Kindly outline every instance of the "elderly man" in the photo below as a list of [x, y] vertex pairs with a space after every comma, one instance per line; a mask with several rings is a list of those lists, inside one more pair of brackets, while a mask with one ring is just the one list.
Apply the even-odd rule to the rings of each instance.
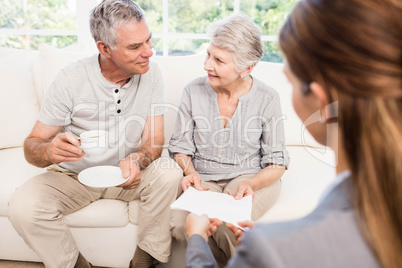
[[[151, 33], [146, 22], [144, 14], [140, 7], [130, 0], [103, 0], [92, 12], [90, 22], [92, 35], [95, 40], [99, 53], [71, 64], [61, 70], [47, 92], [35, 126], [24, 144], [25, 155], [28, 162], [40, 167], [48, 167], [48, 172], [30, 179], [15, 192], [9, 203], [9, 218], [16, 230], [43, 261], [46, 267], [91, 267], [90, 263], [81, 255], [67, 225], [62, 220], [63, 216], [73, 212], [101, 198], [116, 199], [127, 201], [140, 200], [140, 210], [138, 246], [130, 265], [132, 267], [151, 267], [154, 258], [163, 263], [169, 260], [171, 249], [171, 237], [169, 227], [170, 211], [169, 206], [177, 197], [180, 191], [180, 181], [183, 171], [173, 162], [162, 169], [160, 157], [163, 143], [164, 99], [163, 93], [164, 85], [161, 71], [157, 65], [149, 60], [152, 55]], [[87, 168], [101, 165], [120, 166], [123, 178], [129, 178], [126, 182], [116, 187], [92, 188], [77, 181], [77, 174]], [[102, 155], [97, 157], [86, 155], [80, 147], [79, 135], [86, 130], [105, 130], [109, 133], [107, 141], [108, 150]]]

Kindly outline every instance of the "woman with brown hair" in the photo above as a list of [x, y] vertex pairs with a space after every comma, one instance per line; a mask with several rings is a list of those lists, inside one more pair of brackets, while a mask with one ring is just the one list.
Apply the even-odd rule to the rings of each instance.
[[[293, 105], [302, 122], [319, 109], [321, 113], [321, 121], [306, 127], [317, 141], [332, 148], [338, 160], [337, 179], [332, 188], [314, 211], [305, 218], [290, 222], [271, 224], [258, 224], [243, 236], [241, 231], [233, 229], [242, 241], [237, 250], [237, 255], [229, 262], [230, 267], [402, 267], [402, 208], [402, 165], [402, 122], [400, 118], [402, 114], [402, 0], [303, 0], [298, 3], [280, 32], [280, 46], [286, 58], [285, 72], [293, 87]], [[220, 222], [211, 224], [205, 216], [189, 215], [186, 226], [189, 239], [186, 259], [187, 267], [214, 267], [213, 260], [204, 245], [207, 234], [214, 230]], [[253, 227], [254, 223], [242, 223], [243, 226]]]

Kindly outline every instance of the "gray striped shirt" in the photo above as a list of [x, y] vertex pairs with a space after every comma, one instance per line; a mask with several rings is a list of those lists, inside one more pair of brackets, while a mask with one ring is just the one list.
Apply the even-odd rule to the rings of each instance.
[[184, 89], [174, 132], [169, 144], [169, 152], [172, 158], [174, 153], [182, 153], [191, 156], [194, 167], [204, 181], [230, 179], [243, 174], [257, 173], [268, 165], [273, 164], [288, 166], [289, 162], [289, 157], [286, 149], [283, 122], [285, 118], [281, 111], [279, 95], [276, 91], [253, 77], [253, 85], [249, 92], [240, 98], [236, 111], [225, 128], [223, 126], [217, 101], [217, 94], [208, 83], [207, 77], [200, 77], [190, 82]]
[[150, 68], [148, 72], [142, 75], [134, 75], [127, 84], [122, 87], [105, 79], [101, 72], [98, 60], [98, 54], [79, 60], [63, 68], [52, 83], [46, 93], [38, 118], [41, 123], [51, 126], [64, 126], [62, 132], [69, 132], [78, 137], [83, 132], [89, 130], [105, 130], [109, 132], [107, 145], [108, 149], [104, 155], [93, 157], [84, 156], [79, 162], [63, 162], [59, 165], [76, 173], [86, 168], [99, 165], [118, 165], [119, 161], [130, 153], [134, 152], [139, 145], [147, 116], [157, 116], [165, 113], [164, 96], [164, 82], [161, 70], [156, 63], [150, 61]]

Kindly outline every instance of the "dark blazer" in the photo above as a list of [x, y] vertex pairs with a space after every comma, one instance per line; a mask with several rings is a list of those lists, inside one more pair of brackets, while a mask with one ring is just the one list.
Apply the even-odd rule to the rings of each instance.
[[[351, 197], [351, 179], [345, 179], [342, 183], [336, 186], [323, 200], [312, 213], [301, 219], [287, 222], [266, 224], [259, 224], [246, 233], [241, 244], [237, 249], [237, 253], [229, 262], [227, 267], [246, 268], [258, 268], [262, 267], [285, 268], [291, 267], [304, 268], [351, 267], [356, 268], [361, 267], [365, 268], [380, 267], [379, 262], [369, 247], [359, 229], [356, 218], [356, 213], [353, 207]], [[218, 267], [209, 249], [208, 245], [200, 235], [194, 235], [189, 239], [186, 254], [186, 267]]]

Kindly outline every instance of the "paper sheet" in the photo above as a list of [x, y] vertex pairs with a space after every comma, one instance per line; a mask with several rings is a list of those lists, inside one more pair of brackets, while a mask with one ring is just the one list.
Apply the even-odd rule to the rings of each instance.
[[237, 226], [239, 221], [251, 220], [252, 200], [252, 196], [250, 195], [239, 200], [235, 200], [234, 197], [227, 194], [219, 193], [208, 191], [199, 191], [192, 187], [189, 187], [171, 206], [172, 209], [185, 210], [192, 212], [198, 215], [206, 214], [210, 218], [217, 218], [228, 223], [231, 223]]

